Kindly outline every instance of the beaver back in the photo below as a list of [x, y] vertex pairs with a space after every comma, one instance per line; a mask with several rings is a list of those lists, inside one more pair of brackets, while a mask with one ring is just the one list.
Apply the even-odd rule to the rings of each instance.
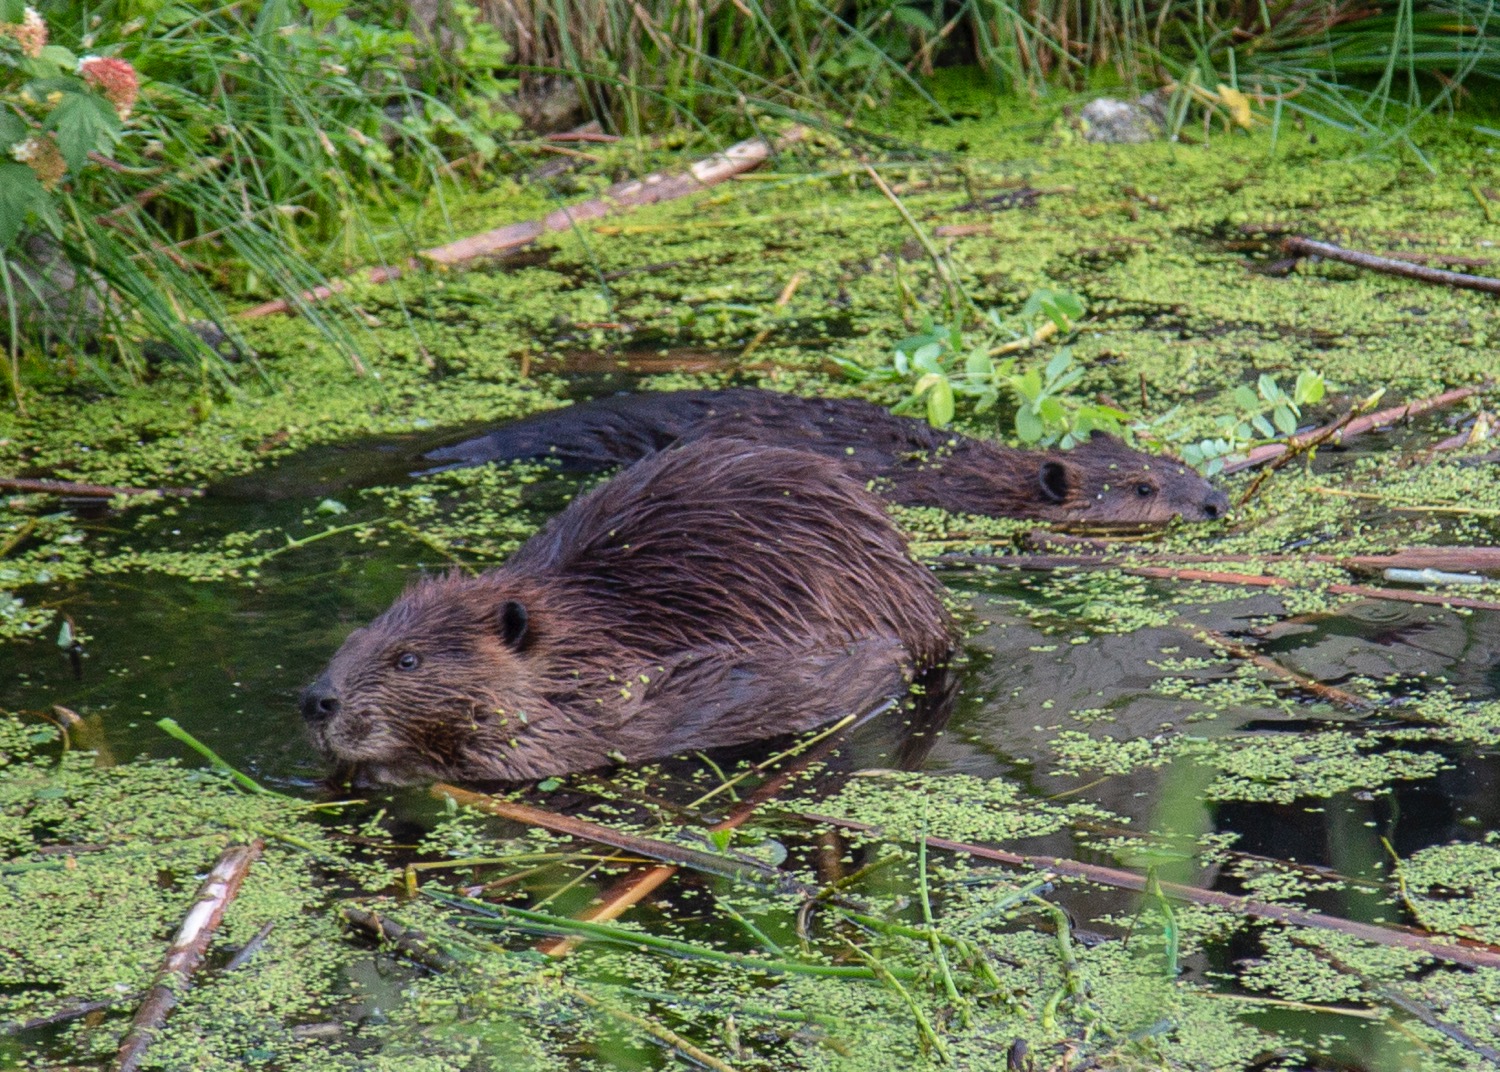
[[662, 451], [574, 502], [500, 568], [476, 577], [450, 575], [417, 583], [372, 624], [352, 634], [302, 701], [315, 740], [328, 754], [363, 765], [376, 780], [523, 778], [734, 743], [810, 727], [900, 693], [910, 675], [943, 659], [952, 646], [952, 626], [935, 579], [911, 559], [879, 502], [832, 461], [811, 453], [714, 438]]
[[631, 463], [672, 442], [724, 436], [816, 452], [829, 458], [894, 502], [966, 513], [1069, 522], [1156, 524], [1180, 517], [1193, 521], [1217, 519], [1228, 512], [1227, 498], [1179, 460], [1133, 450], [1118, 440], [1099, 432], [1072, 450], [1022, 450], [940, 429], [861, 400], [808, 398], [749, 387], [615, 396], [529, 417], [424, 456], [447, 467], [492, 461], [552, 458], [568, 468], [591, 469]]

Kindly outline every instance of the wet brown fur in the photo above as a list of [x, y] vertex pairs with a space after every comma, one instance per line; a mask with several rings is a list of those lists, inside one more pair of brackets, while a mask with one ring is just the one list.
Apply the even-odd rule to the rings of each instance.
[[526, 458], [554, 458], [573, 468], [599, 468], [630, 463], [673, 442], [727, 436], [817, 452], [838, 462], [845, 470], [891, 500], [909, 505], [939, 507], [955, 512], [1067, 522], [1157, 524], [1179, 516], [1192, 521], [1220, 518], [1228, 511], [1227, 498], [1179, 460], [1133, 450], [1115, 438], [1099, 434], [1069, 451], [1020, 450], [942, 430], [858, 400], [809, 398], [758, 389], [736, 388], [716, 391], [685, 391], [610, 397], [530, 417], [471, 440], [429, 453], [428, 460], [459, 465]]
[[[418, 582], [373, 623], [351, 635], [304, 698], [304, 711], [318, 746], [379, 781], [520, 779], [740, 742], [805, 729], [900, 694], [911, 675], [946, 657], [952, 629], [935, 579], [912, 560], [877, 500], [826, 458], [802, 452], [715, 438], [659, 452], [576, 501], [500, 568], [477, 577], [451, 575]], [[396, 668], [403, 653], [418, 657], [414, 670]]]

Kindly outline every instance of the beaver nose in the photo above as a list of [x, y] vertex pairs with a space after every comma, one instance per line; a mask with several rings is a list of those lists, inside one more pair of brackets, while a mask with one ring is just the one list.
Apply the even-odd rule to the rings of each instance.
[[1216, 490], [1211, 497], [1202, 505], [1201, 510], [1204, 517], [1209, 520], [1217, 519], [1227, 514], [1229, 506], [1227, 494]]
[[302, 691], [300, 707], [303, 719], [311, 725], [327, 720], [337, 714], [341, 705], [336, 693], [326, 681], [319, 680]]

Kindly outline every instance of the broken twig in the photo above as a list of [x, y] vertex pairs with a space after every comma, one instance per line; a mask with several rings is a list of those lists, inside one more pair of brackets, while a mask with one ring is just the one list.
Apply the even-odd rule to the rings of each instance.
[[167, 487], [159, 488], [104, 485], [38, 478], [0, 477], [0, 489], [26, 493], [34, 493], [96, 498], [110, 498], [116, 496], [137, 496], [152, 495], [186, 497], [200, 497], [204, 491], [196, 488]]
[[1292, 236], [1282, 240], [1282, 249], [1291, 256], [1318, 256], [1351, 264], [1369, 270], [1435, 284], [1500, 294], [1500, 279], [1433, 268], [1406, 261], [1350, 249], [1300, 236]]
[[[511, 224], [423, 251], [399, 265], [384, 266], [366, 271], [362, 281], [373, 284], [388, 282], [424, 265], [451, 269], [482, 257], [495, 256], [528, 246], [546, 233], [570, 230], [579, 223], [639, 207], [679, 198], [722, 182], [739, 173], [757, 167], [779, 149], [799, 141], [807, 132], [801, 126], [789, 129], [773, 145], [760, 138], [745, 140], [698, 162], [682, 173], [654, 173], [644, 178], [614, 184], [599, 197], [556, 210], [542, 219]], [[239, 313], [246, 319], [296, 311], [299, 304], [319, 302], [348, 287], [347, 281], [336, 281], [303, 292], [298, 299], [277, 299]]]
[[113, 1072], [135, 1072], [170, 1011], [191, 985], [191, 979], [201, 963], [210, 941], [225, 911], [237, 894], [250, 867], [263, 851], [264, 841], [256, 839], [247, 845], [232, 845], [224, 850], [215, 866], [199, 888], [195, 901], [172, 943], [152, 986], [137, 1011], [117, 1054]]
[[[1472, 967], [1500, 967], [1500, 947], [1467, 939], [1444, 943], [1407, 928], [1366, 923], [1279, 904], [1254, 901], [1244, 897], [1170, 882], [1159, 882], [1160, 890], [1171, 899], [1219, 908], [1245, 916], [1341, 933], [1373, 943], [1410, 950], [1436, 959]], [[985, 846], [929, 836], [924, 839], [929, 847], [1023, 868], [1056, 873], [1112, 887], [1146, 892], [1149, 878], [1124, 870], [1057, 857], [1022, 855]], [[799, 813], [797, 817], [808, 822], [869, 833], [884, 834], [879, 827], [858, 821], [810, 813]]]
[[1320, 444], [1329, 438], [1329, 430], [1333, 430], [1331, 442], [1337, 445], [1366, 432], [1448, 406], [1488, 390], [1493, 386], [1492, 381], [1487, 380], [1480, 384], [1454, 389], [1429, 398], [1416, 400], [1401, 406], [1387, 408], [1347, 421], [1341, 431], [1338, 427], [1339, 422], [1318, 428], [1278, 443], [1268, 444], [1252, 449], [1245, 458], [1225, 465], [1222, 471], [1226, 474], [1257, 466], [1277, 458], [1288, 451], [1305, 449], [1316, 442]]

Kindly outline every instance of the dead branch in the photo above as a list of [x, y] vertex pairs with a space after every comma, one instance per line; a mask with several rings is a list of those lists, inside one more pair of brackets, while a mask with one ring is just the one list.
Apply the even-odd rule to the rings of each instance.
[[508, 820], [545, 829], [555, 833], [611, 847], [626, 853], [713, 874], [801, 892], [801, 884], [785, 873], [751, 858], [715, 854], [672, 843], [626, 833], [580, 818], [553, 813], [540, 808], [467, 790], [442, 782], [432, 785], [431, 794], [440, 799], [445, 798]]
[[435, 971], [448, 971], [458, 966], [458, 960], [442, 950], [421, 931], [405, 927], [374, 912], [349, 905], [340, 907], [340, 915], [347, 923], [396, 948], [412, 960]]
[[1271, 675], [1285, 681], [1300, 690], [1334, 705], [1356, 712], [1367, 712], [1375, 705], [1368, 699], [1302, 674], [1214, 630], [1197, 628], [1186, 622], [1178, 624], [1206, 646], [1218, 649], [1228, 656], [1251, 664]]
[[[1365, 941], [1417, 952], [1440, 960], [1472, 967], [1500, 967], [1500, 947], [1464, 938], [1447, 944], [1409, 928], [1371, 924], [1175, 883], [1160, 882], [1160, 889], [1169, 897], [1186, 902], [1214, 907], [1246, 916], [1342, 933]], [[1146, 891], [1148, 878], [1128, 871], [1056, 857], [1020, 855], [985, 846], [928, 836], [924, 839], [929, 847], [1019, 867], [1065, 875], [1116, 888]], [[811, 813], [802, 813], [797, 817], [812, 823], [883, 835], [885, 831], [871, 824]]]
[[192, 977], [200, 965], [212, 936], [229, 904], [234, 900], [250, 867], [263, 851], [264, 842], [258, 838], [246, 845], [232, 845], [225, 849], [215, 866], [201, 885], [195, 899], [119, 1048], [113, 1068], [115, 1072], [136, 1072], [152, 1041], [181, 995], [189, 989]]
[[[728, 813], [724, 819], [708, 828], [710, 833], [736, 829], [743, 825], [761, 805], [775, 797], [789, 781], [840, 744], [857, 722], [850, 720], [850, 724], [828, 734], [813, 748], [798, 756], [762, 783], [742, 802]], [[618, 918], [656, 890], [674, 875], [679, 868], [666, 864], [659, 864], [630, 873], [602, 893], [578, 918], [586, 921], [605, 922]], [[548, 938], [536, 946], [538, 951], [551, 956], [565, 956], [583, 942], [579, 936]], [[868, 714], [861, 722], [888, 708], [886, 703]]]
[[[599, 197], [553, 211], [543, 219], [511, 224], [421, 252], [401, 265], [391, 265], [369, 270], [362, 278], [373, 285], [394, 280], [408, 271], [425, 266], [453, 268], [483, 257], [491, 257], [528, 246], [546, 233], [571, 230], [579, 223], [682, 197], [717, 184], [760, 165], [775, 152], [802, 139], [807, 132], [801, 127], [792, 127], [772, 145], [759, 138], [743, 141], [700, 161], [681, 173], [654, 173], [642, 179], [615, 183]], [[277, 299], [239, 313], [245, 319], [295, 312], [299, 304], [318, 302], [347, 287], [347, 281], [337, 281], [305, 291], [298, 299]]]
[[[1325, 586], [1325, 590], [1331, 594], [1348, 595], [1371, 599], [1436, 605], [1488, 611], [1500, 611], [1500, 602], [1461, 597], [1367, 586], [1333, 583]], [[1126, 572], [1145, 577], [1258, 587], [1290, 587], [1298, 583], [1286, 578], [1258, 575], [1216, 572], [1203, 570], [1140, 566], [1127, 568]]]
[[1222, 471], [1226, 474], [1257, 466], [1277, 458], [1290, 450], [1302, 450], [1328, 440], [1337, 445], [1366, 432], [1451, 405], [1490, 389], [1494, 384], [1488, 378], [1483, 383], [1455, 389], [1424, 399], [1415, 400], [1402, 406], [1392, 407], [1348, 420], [1340, 432], [1337, 421], [1278, 443], [1268, 444], [1252, 449], [1245, 458], [1225, 465]]
[[1282, 240], [1282, 248], [1288, 254], [1294, 256], [1318, 256], [1351, 264], [1369, 270], [1435, 284], [1496, 294], [1500, 294], [1500, 279], [1457, 272], [1415, 264], [1409, 261], [1358, 251], [1300, 236], [1291, 236]]
[[128, 496], [158, 495], [162, 496], [197, 497], [203, 495], [203, 490], [195, 488], [170, 487], [158, 488], [99, 485], [51, 479], [8, 477], [0, 477], [0, 489], [20, 492], [84, 497], [107, 498], [119, 495]]
[[[944, 555], [936, 559], [942, 565], [986, 565], [1044, 572], [1068, 568], [1115, 568], [1132, 575], [1157, 579], [1210, 583], [1262, 588], [1291, 588], [1299, 583], [1287, 578], [1257, 574], [1234, 573], [1183, 567], [1147, 566], [1125, 559], [1101, 556], [1021, 555], [982, 556]], [[1323, 587], [1328, 593], [1380, 600], [1435, 605], [1477, 610], [1500, 611], [1500, 601], [1361, 585], [1330, 583]], [[1330, 556], [1233, 556], [1233, 560], [1251, 562], [1292, 561], [1367, 562], [1391, 562], [1390, 556], [1356, 556], [1346, 559]], [[1406, 566], [1401, 568], [1445, 568], [1440, 566]], [[1495, 548], [1475, 549], [1493, 553]], [[1203, 559], [1206, 564], [1221, 560]], [[1443, 557], [1434, 553], [1434, 561]], [[1412, 561], [1422, 561], [1414, 555]], [[1480, 568], [1495, 568], [1488, 564]]]

